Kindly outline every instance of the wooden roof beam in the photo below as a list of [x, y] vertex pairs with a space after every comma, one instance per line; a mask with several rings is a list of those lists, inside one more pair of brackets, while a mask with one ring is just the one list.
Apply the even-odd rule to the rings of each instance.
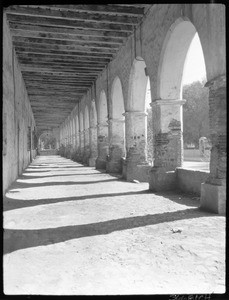
[[53, 58], [56, 54], [58, 56], [62, 55], [66, 57], [82, 57], [89, 57], [97, 59], [98, 58], [104, 58], [109, 59], [111, 60], [113, 56], [112, 54], [102, 53], [89, 52], [75, 51], [62, 51], [54, 50], [47, 48], [43, 49], [36, 47], [27, 47], [19, 46], [21, 47], [15, 46], [14, 47], [17, 54], [20, 53], [27, 54], [25, 53], [32, 54], [36, 54], [53, 55]]
[[18, 52], [18, 56], [17, 54], [18, 59], [31, 61], [35, 60], [42, 61], [55, 62], [74, 63], [78, 63], [78, 62], [82, 63], [86, 63], [90, 64], [91, 63], [104, 65], [108, 63], [110, 61], [109, 59], [105, 59], [101, 57], [95, 57], [97, 58], [89, 57], [83, 57], [79, 56], [70, 57], [66, 57], [63, 55], [58, 56], [48, 55], [36, 53], [28, 53]]
[[13, 14], [27, 16], [45, 17], [54, 18], [58, 18], [70, 20], [87, 21], [103, 23], [125, 24], [136, 25], [140, 22], [142, 15], [129, 16], [125, 14], [126, 15], [113, 15], [93, 13], [83, 12], [84, 11], [79, 12], [75, 11], [67, 10], [54, 9], [50, 7], [43, 7], [45, 6], [36, 7], [26, 6], [26, 7], [15, 5], [16, 6], [11, 6], [6, 9], [7, 16]]
[[17, 42], [13, 42], [13, 44], [15, 47], [16, 48], [22, 48], [22, 47], [26, 49], [36, 50], [59, 51], [74, 52], [78, 52], [82, 51], [88, 53], [96, 53], [101, 54], [101, 53], [114, 55], [117, 51], [116, 49], [110, 48], [109, 49], [107, 48], [91, 46], [80, 46], [58, 45], [54, 44], [54, 45], [45, 44], [29, 43]]
[[131, 33], [134, 29], [134, 25], [110, 24], [93, 22], [85, 20], [83, 21], [72, 20], [62, 19], [56, 19], [45, 17], [27, 16], [8, 14], [7, 17], [9, 21], [19, 22], [23, 24], [40, 25], [52, 26], [61, 27], [80, 28], [85, 29], [99, 30], [106, 31], [120, 31], [127, 32]]
[[75, 41], [93, 43], [100, 42], [98, 43], [104, 44], [108, 43], [109, 44], [113, 44], [117, 46], [121, 45], [123, 43], [123, 39], [119, 38], [113, 39], [115, 38], [108, 37], [94, 36], [84, 35], [86, 36], [80, 35], [71, 35], [59, 33], [45, 33], [37, 31], [27, 31], [19, 29], [20, 30], [11, 29], [11, 33], [12, 37], [23, 37], [28, 38], [47, 39], [52, 40], [71, 41]]
[[11, 29], [16, 30], [22, 30], [30, 32], [35, 32], [46, 33], [50, 34], [51, 33], [65, 34], [70, 35], [74, 35], [86, 37], [107, 37], [115, 39], [113, 40], [119, 39], [123, 39], [123, 40], [128, 37], [128, 33], [126, 32], [114, 31], [105, 31], [105, 32], [97, 30], [93, 30], [85, 29], [85, 30], [74, 28], [66, 28], [62, 27], [60, 31], [59, 27], [52, 26], [48, 26], [43, 24], [35, 25], [21, 23], [17, 21], [16, 23], [11, 20], [9, 23]]
[[144, 13], [144, 8], [135, 7], [127, 8], [129, 7], [124, 7], [117, 5], [66, 5], [31, 5], [31, 7], [39, 7], [50, 8], [59, 10], [68, 10], [82, 12], [94, 13], [96, 12], [100, 14], [115, 15], [125, 15], [134, 16], [143, 15]]
[[109, 49], [113, 49], [117, 51], [119, 49], [120, 45], [116, 44], [105, 43], [101, 43], [94, 41], [95, 42], [81, 41], [76, 41], [60, 40], [48, 39], [29, 37], [25, 37], [13, 36], [12, 39], [14, 43], [20, 43], [27, 44], [28, 42], [28, 45], [33, 44], [52, 45], [50, 46], [57, 45], [70, 46], [74, 46], [78, 48], [78, 46], [90, 48], [96, 48]]

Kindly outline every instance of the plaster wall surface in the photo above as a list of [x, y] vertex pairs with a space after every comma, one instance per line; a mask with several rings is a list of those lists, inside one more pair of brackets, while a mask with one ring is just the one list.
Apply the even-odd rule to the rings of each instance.
[[35, 127], [35, 122], [26, 89], [14, 50], [12, 46], [12, 40], [8, 24], [4, 15], [3, 24], [3, 99], [3, 118], [4, 122], [3, 139], [3, 168], [4, 172], [3, 181], [3, 194], [9, 186], [28, 165], [31, 159], [33, 159], [36, 155], [36, 151], [35, 149], [28, 151], [27, 148], [27, 141], [28, 127], [31, 127], [31, 131], [33, 131]]
[[195, 194], [195, 195], [200, 196], [201, 192], [201, 183], [204, 183], [207, 179], [209, 175], [209, 171], [188, 170], [187, 169], [179, 168], [178, 168], [176, 170], [177, 188], [183, 192]]

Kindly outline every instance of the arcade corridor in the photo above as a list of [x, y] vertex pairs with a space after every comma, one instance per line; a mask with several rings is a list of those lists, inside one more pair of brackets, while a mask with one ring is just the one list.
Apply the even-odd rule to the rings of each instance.
[[225, 217], [199, 210], [197, 199], [172, 192], [166, 192], [155, 194], [149, 191], [147, 183], [134, 183], [126, 182], [119, 178], [58, 156], [39, 156], [33, 162], [11, 186], [4, 199], [4, 293], [9, 294], [50, 294], [54, 295], [125, 294], [220, 293], [224, 292], [224, 284], [225, 239], [224, 235]]

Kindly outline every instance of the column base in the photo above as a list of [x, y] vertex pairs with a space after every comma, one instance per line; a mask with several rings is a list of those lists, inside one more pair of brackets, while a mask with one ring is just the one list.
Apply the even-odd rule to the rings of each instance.
[[226, 214], [226, 186], [224, 185], [215, 185], [208, 183], [202, 183], [201, 186], [201, 190], [200, 207], [211, 212], [224, 215]]
[[117, 173], [121, 174], [122, 172], [122, 162], [120, 158], [120, 161], [107, 161], [106, 164], [106, 171], [109, 173]]
[[96, 162], [95, 168], [98, 169], [106, 170], [106, 160], [100, 159], [102, 158], [98, 158], [97, 157]]
[[124, 178], [128, 181], [138, 180], [140, 182], [148, 182], [149, 180], [149, 172], [151, 168], [152, 167], [148, 164], [136, 164], [136, 162], [129, 162], [127, 159], [126, 164], [126, 166], [124, 166], [124, 170], [125, 176]]
[[166, 171], [165, 169], [156, 167], [152, 167], [149, 173], [149, 188], [150, 190], [155, 192], [172, 190], [176, 189], [176, 171]]

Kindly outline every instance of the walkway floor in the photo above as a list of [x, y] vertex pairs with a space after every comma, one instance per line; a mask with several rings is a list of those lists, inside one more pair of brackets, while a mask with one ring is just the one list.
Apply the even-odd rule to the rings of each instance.
[[129, 183], [108, 174], [99, 172], [93, 168], [84, 166], [59, 156], [41, 156], [36, 158], [7, 192], [4, 201], [4, 294], [50, 295], [144, 294], [211, 293], [225, 293], [225, 217], [203, 212], [198, 209], [198, 199], [174, 193], [155, 194], [148, 191], [148, 183]]

